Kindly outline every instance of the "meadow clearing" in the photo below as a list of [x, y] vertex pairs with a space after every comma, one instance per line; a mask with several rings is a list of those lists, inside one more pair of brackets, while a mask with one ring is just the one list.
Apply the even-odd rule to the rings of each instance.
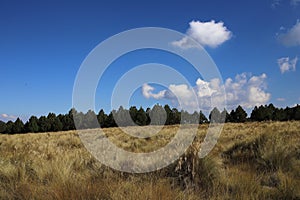
[[[300, 121], [290, 121], [288, 122], [260, 122], [238, 123], [226, 123], [217, 144], [209, 155], [202, 159], [197, 158], [197, 154], [208, 128], [207, 124], [199, 125], [197, 136], [192, 145], [181, 158], [167, 167], [154, 172], [141, 174], [132, 174], [116, 171], [101, 164], [85, 149], [76, 131], [20, 134], [10, 135], [0, 134], [0, 199], [156, 199], [276, 199], [300, 199]], [[118, 146], [128, 151], [137, 152], [150, 152], [167, 144], [176, 132], [179, 126], [166, 126], [154, 137], [142, 139], [125, 135], [120, 128], [108, 128], [103, 130], [108, 138]], [[185, 130], [189, 131], [194, 125], [187, 125]], [[135, 130], [138, 127], [127, 127]]]

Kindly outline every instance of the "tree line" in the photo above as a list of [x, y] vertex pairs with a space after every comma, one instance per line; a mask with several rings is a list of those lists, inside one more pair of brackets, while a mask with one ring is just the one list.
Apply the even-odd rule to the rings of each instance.
[[[248, 117], [246, 112], [240, 105], [229, 113], [225, 108], [222, 112], [218, 108], [214, 108], [210, 113], [208, 119], [201, 111], [199, 112], [189, 113], [185, 111], [172, 108], [168, 105], [162, 106], [157, 104], [152, 107], [145, 110], [141, 107], [139, 109], [135, 106], [131, 106], [128, 110], [121, 106], [118, 110], [113, 110], [107, 115], [102, 108], [97, 115], [94, 111], [90, 110], [87, 113], [79, 112], [73, 108], [66, 114], [60, 114], [50, 113], [46, 116], [40, 116], [39, 118], [35, 116], [31, 116], [28, 121], [24, 124], [22, 120], [18, 117], [14, 122], [12, 121], [4, 122], [0, 120], [0, 133], [12, 134], [19, 133], [28, 133], [65, 131], [79, 129], [96, 128], [100, 126], [104, 128], [122, 126], [129, 126], [136, 125], [143, 126], [151, 124], [152, 125], [173, 125], [182, 123], [189, 124], [193, 124], [196, 122], [200, 124], [212, 122], [228, 122], [241, 123], [249, 121], [279, 121], [300, 120], [300, 104], [293, 107], [277, 108], [272, 104], [257, 107], [256, 105], [251, 113], [250, 117]], [[76, 122], [76, 128], [75, 126], [74, 119]]]

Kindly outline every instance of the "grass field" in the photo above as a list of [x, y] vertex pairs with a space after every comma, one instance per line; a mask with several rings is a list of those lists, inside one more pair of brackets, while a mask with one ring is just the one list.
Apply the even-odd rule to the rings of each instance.
[[[294, 121], [290, 122], [273, 122], [234, 124], [226, 123], [216, 146], [210, 154], [202, 160], [197, 157], [197, 153], [204, 138], [208, 125], [199, 126], [198, 133], [192, 145], [179, 160], [167, 167], [155, 172], [140, 174], [130, 174], [113, 170], [99, 163], [84, 147], [75, 131], [49, 133], [5, 135], [0, 135], [0, 199], [300, 199], [300, 122]], [[164, 146], [176, 134], [177, 126], [165, 126], [159, 134], [149, 139], [139, 139], [128, 136], [117, 128], [104, 129], [107, 136], [117, 145], [128, 151], [139, 152], [149, 152]], [[143, 130], [136, 127], [128, 127], [139, 131]], [[186, 127], [187, 132], [193, 127]]]

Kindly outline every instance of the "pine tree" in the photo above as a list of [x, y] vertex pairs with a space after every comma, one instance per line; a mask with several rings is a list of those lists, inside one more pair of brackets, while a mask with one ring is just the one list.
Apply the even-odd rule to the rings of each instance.
[[107, 117], [107, 116], [104, 111], [105, 110], [101, 109], [98, 114], [97, 116], [98, 122], [101, 128], [102, 127], [107, 127], [105, 124]]
[[199, 116], [199, 123], [201, 124], [209, 122], [208, 121], [208, 120], [205, 115], [204, 115], [202, 111], [200, 111]]
[[210, 122], [215, 123], [219, 123], [221, 120], [221, 114], [219, 110], [217, 109], [219, 108], [214, 107], [212, 111], [210, 112], [209, 117]]
[[6, 124], [6, 132], [4, 133], [11, 134], [14, 132], [12, 130], [14, 125], [14, 121], [13, 123], [10, 119]]
[[241, 123], [246, 122], [247, 118], [247, 114], [245, 110], [239, 105], [236, 109], [234, 113], [235, 113], [234, 116], [233, 120], [236, 122]]
[[12, 128], [12, 133], [23, 133], [24, 131], [24, 124], [20, 118], [16, 118], [18, 119], [14, 122], [14, 124]]
[[6, 131], [6, 123], [0, 120], [0, 133], [5, 133]]
[[39, 119], [35, 116], [31, 116], [29, 120], [27, 120], [29, 121], [25, 123], [25, 132], [28, 132], [35, 133], [39, 131], [38, 120]]
[[136, 124], [140, 126], [143, 126], [147, 124], [147, 117], [146, 113], [142, 107], [140, 107], [137, 113], [136, 118]]

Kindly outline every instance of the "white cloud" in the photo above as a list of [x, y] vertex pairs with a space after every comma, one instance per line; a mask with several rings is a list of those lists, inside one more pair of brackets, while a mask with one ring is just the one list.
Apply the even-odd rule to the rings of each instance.
[[6, 114], [1, 114], [1, 117], [6, 118], [9, 116]]
[[285, 98], [278, 98], [275, 100], [282, 102], [286, 100]]
[[12, 120], [13, 121], [17, 119], [17, 117], [13, 115], [9, 115], [4, 113], [0, 115], [0, 120], [3, 121], [7, 121]]
[[[146, 98], [165, 99], [169, 99], [174, 105], [172, 106], [178, 106], [182, 108], [189, 108], [188, 111], [198, 110], [198, 105], [203, 110], [209, 110], [212, 105], [221, 105], [217, 103], [220, 103], [223, 99], [222, 90], [226, 91], [227, 108], [232, 109], [239, 105], [248, 108], [265, 104], [270, 100], [271, 94], [266, 92], [266, 73], [259, 76], [250, 76], [244, 73], [236, 76], [234, 80], [230, 78], [226, 79], [223, 85], [219, 79], [213, 79], [209, 81], [205, 81], [198, 78], [194, 87], [189, 86], [185, 84], [175, 85], [173, 84], [169, 86], [168, 90], [163, 90], [156, 94], [143, 93]], [[149, 90], [149, 85], [144, 83], [143, 87], [143, 91]], [[154, 88], [150, 86], [152, 92]], [[181, 105], [176, 105], [176, 103], [181, 103]], [[197, 95], [195, 100], [194, 95]]]
[[284, 57], [277, 60], [278, 65], [282, 74], [289, 71], [294, 71], [296, 70], [296, 66], [298, 59], [297, 55], [294, 59], [290, 59], [289, 57]]
[[272, 8], [274, 9], [281, 4], [280, 3], [281, 0], [273, 0], [272, 4], [271, 5]]
[[[299, 19], [294, 26], [285, 33], [279, 35], [278, 38], [281, 43], [286, 46], [296, 46], [300, 45], [300, 24]], [[300, 3], [300, 0], [299, 1]]]
[[156, 99], [160, 99], [164, 97], [165, 95], [166, 90], [163, 90], [156, 94], [155, 94], [151, 92], [155, 89], [153, 87], [145, 83], [144, 85], [143, 83], [142, 92], [143, 96], [147, 98], [151, 98], [151, 97]]
[[252, 108], [252, 107], [264, 104], [268, 102], [271, 96], [271, 94], [266, 92], [266, 78], [267, 78], [266, 74], [263, 74], [259, 76], [253, 76], [249, 78], [248, 77], [250, 76], [244, 73], [236, 76], [234, 81], [230, 79], [227, 79], [225, 83], [225, 87], [227, 99], [228, 107], [235, 107], [238, 105], [240, 105], [246, 108]]
[[291, 2], [290, 2], [292, 6], [297, 6], [300, 2], [300, 0], [291, 0]]
[[[209, 22], [191, 21], [189, 24], [189, 28], [186, 33], [187, 36], [178, 41], [174, 41], [172, 44], [181, 48], [185, 49], [190, 48], [197, 47], [197, 45], [195, 41], [199, 43], [203, 46], [208, 46], [213, 48], [217, 47], [223, 43], [231, 38], [232, 34], [229, 30], [225, 27], [223, 22], [218, 22], [216, 23], [213, 19]], [[189, 39], [192, 38], [193, 40]]]

